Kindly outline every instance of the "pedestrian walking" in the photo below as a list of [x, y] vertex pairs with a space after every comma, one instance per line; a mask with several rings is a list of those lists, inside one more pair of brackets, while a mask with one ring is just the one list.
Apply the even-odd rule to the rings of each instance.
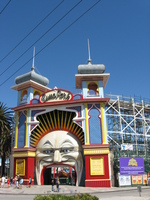
[[52, 178], [52, 191], [54, 191], [54, 180]]
[[56, 182], [57, 192], [59, 192], [59, 188], [60, 182], [58, 177]]
[[20, 182], [21, 178], [19, 174], [18, 176], [18, 190], [20, 187]]
[[20, 177], [19, 184], [19, 188], [22, 189], [23, 182], [23, 178]]
[[14, 185], [13, 184], [13, 177], [11, 177], [10, 180], [10, 186]]
[[19, 189], [18, 178], [18, 174], [17, 176], [16, 174], [15, 179], [16, 188]]
[[10, 179], [8, 177], [7, 181], [8, 187], [9, 189], [10, 183]]
[[8, 184], [7, 181], [7, 177], [5, 177], [5, 186], [3, 186], [7, 188]]
[[139, 194], [140, 198], [141, 196], [141, 191], [142, 193], [141, 186], [142, 185], [138, 185], [137, 187]]
[[6, 177], [2, 176], [1, 181], [1, 187], [4, 187], [5, 185], [5, 178]]
[[29, 189], [31, 186], [32, 181], [31, 176], [29, 176]]

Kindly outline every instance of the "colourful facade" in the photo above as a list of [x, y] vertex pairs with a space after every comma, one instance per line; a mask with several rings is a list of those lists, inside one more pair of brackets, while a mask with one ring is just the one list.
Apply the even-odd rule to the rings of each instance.
[[[110, 172], [109, 146], [107, 138], [107, 126], [105, 112], [105, 105], [109, 99], [104, 97], [104, 88], [110, 75], [102, 72], [93, 74], [81, 73], [75, 75], [76, 88], [82, 89], [82, 94], [73, 94], [69, 91], [63, 89], [57, 88], [52, 89], [43, 84], [43, 82], [39, 82], [39, 77], [33, 80], [33, 76], [25, 75], [26, 79], [21, 77], [17, 77], [16, 85], [11, 88], [18, 91], [18, 99], [17, 106], [13, 109], [16, 114], [16, 122], [15, 145], [13, 149], [14, 165], [14, 177], [17, 173], [24, 178], [24, 185], [28, 183], [29, 175], [33, 179], [32, 183], [41, 185], [46, 184], [46, 176], [50, 176], [48, 184], [51, 183], [52, 176], [54, 177], [56, 167], [68, 167], [73, 168], [76, 174], [75, 185], [83, 185], [86, 187], [111, 187]], [[63, 138], [61, 137], [68, 137], [62, 144], [58, 144]], [[32, 72], [37, 77], [33, 67]], [[82, 66], [78, 66], [78, 71], [82, 68]], [[53, 143], [53, 139], [57, 134], [57, 137]], [[43, 145], [51, 145], [47, 147]], [[68, 147], [68, 140], [70, 141]], [[91, 63], [90, 66], [94, 67]], [[60, 171], [56, 174], [59, 175]]]

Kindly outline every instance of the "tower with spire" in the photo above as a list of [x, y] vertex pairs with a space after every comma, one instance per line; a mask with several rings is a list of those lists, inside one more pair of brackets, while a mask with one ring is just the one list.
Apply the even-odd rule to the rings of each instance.
[[89, 40], [88, 42], [88, 49], [89, 55], [88, 64], [83, 64], [78, 66], [78, 74], [75, 75], [76, 88], [82, 90], [84, 104], [83, 102], [83, 114], [84, 120], [83, 124], [85, 136], [84, 154], [85, 156], [85, 172], [86, 170], [85, 179], [85, 187], [110, 187], [111, 184], [110, 179], [111, 176], [110, 171], [109, 147], [107, 136], [107, 127], [105, 111], [105, 105], [109, 99], [104, 97], [104, 89], [108, 80], [110, 74], [105, 73], [105, 64], [92, 64], [90, 55], [90, 51]]
[[[15, 112], [16, 118], [16, 127], [15, 140], [15, 144], [13, 149], [14, 165], [14, 174], [18, 173], [19, 167], [21, 164], [24, 168], [19, 168], [24, 170], [23, 172], [22, 170], [19, 174], [28, 178], [30, 172], [30, 175], [34, 176], [34, 171], [35, 170], [30, 167], [35, 165], [34, 164], [35, 151], [34, 149], [30, 147], [30, 131], [35, 125], [32, 124], [33, 110], [31, 114], [31, 104], [34, 104], [39, 102], [39, 97], [41, 94], [50, 90], [51, 89], [46, 86], [49, 84], [49, 80], [45, 77], [40, 75], [35, 72], [35, 49], [34, 47], [33, 56], [33, 60], [31, 69], [32, 70], [27, 73], [16, 77], [15, 81], [16, 85], [12, 87], [12, 89], [17, 91], [18, 93], [17, 103], [17, 107], [13, 108]], [[28, 173], [27, 174], [25, 174], [25, 167], [26, 169]]]

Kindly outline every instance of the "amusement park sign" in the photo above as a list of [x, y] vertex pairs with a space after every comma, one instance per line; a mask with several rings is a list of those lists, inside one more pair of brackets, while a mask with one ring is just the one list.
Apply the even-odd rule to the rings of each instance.
[[120, 158], [120, 174], [123, 175], [135, 175], [144, 174], [144, 159], [142, 158]]
[[49, 102], [58, 101], [71, 100], [72, 98], [72, 93], [71, 93], [68, 91], [63, 90], [59, 89], [55, 89], [57, 90], [53, 90], [44, 94], [41, 96], [40, 97], [40, 102], [42, 103]]

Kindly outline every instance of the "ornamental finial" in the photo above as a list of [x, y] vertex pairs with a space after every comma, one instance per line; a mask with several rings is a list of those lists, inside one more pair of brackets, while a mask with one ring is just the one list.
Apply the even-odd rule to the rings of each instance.
[[88, 41], [88, 53], [89, 55], [88, 64], [91, 64], [90, 51], [89, 38]]
[[33, 53], [33, 61], [31, 71], [34, 71], [35, 67], [34, 65], [35, 57], [35, 48], [34, 46]]

